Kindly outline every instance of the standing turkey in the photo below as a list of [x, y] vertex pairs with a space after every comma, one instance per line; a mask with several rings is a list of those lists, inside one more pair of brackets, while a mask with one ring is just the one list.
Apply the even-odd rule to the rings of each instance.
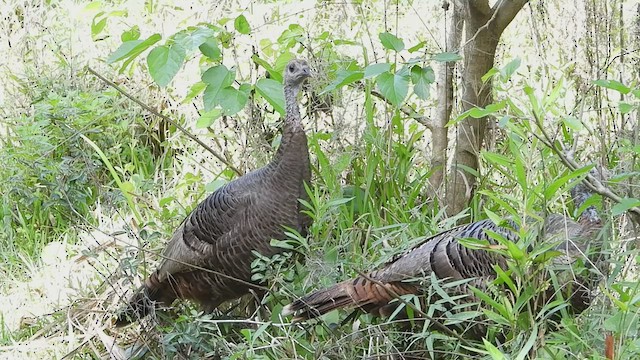
[[300, 199], [307, 199], [304, 183], [310, 184], [310, 164], [306, 134], [303, 128], [296, 98], [302, 84], [312, 73], [306, 61], [294, 59], [287, 64], [284, 73], [284, 89], [286, 112], [281, 143], [271, 162], [265, 166], [226, 184], [211, 194], [190, 213], [174, 233], [163, 253], [163, 260], [157, 270], [150, 275], [136, 292], [125, 309], [116, 317], [115, 326], [123, 326], [149, 314], [156, 305], [169, 306], [178, 298], [194, 300], [208, 313], [224, 302], [247, 294], [251, 288], [251, 264], [255, 257], [252, 250], [268, 257], [278, 253], [280, 249], [270, 246], [271, 239], [285, 239], [285, 227], [297, 229], [303, 236], [313, 220], [301, 211]]
[[[315, 318], [335, 309], [344, 308], [358, 308], [366, 312], [382, 316], [390, 316], [398, 306], [398, 302], [390, 304], [397, 296], [421, 293], [420, 286], [416, 281], [411, 282], [407, 280], [421, 278], [429, 279], [431, 273], [437, 278], [448, 281], [455, 281], [469, 279], [473, 285], [481, 286], [496, 278], [495, 264], [506, 270], [507, 260], [497, 252], [466, 248], [458, 240], [469, 238], [496, 243], [491, 233], [495, 233], [512, 242], [518, 241], [518, 226], [510, 220], [510, 228], [498, 226], [490, 220], [483, 220], [474, 223], [460, 226], [433, 236], [378, 269], [363, 276], [359, 276], [304, 296], [288, 305], [281, 311], [284, 316], [295, 314], [294, 321]], [[554, 214], [546, 218], [543, 228], [543, 239], [559, 244], [554, 248], [562, 254], [557, 261], [572, 262], [585, 254], [587, 245], [596, 246], [594, 239], [600, 234], [601, 222], [593, 206], [589, 206], [582, 214], [577, 222], [560, 215]], [[591, 300], [590, 291], [594, 286], [593, 278], [579, 278], [570, 280], [574, 285], [567, 296], [575, 312], [579, 312], [585, 309]], [[590, 195], [586, 187], [582, 183], [571, 190], [576, 209], [578, 209]], [[454, 287], [455, 291], [464, 291], [465, 285]], [[544, 297], [551, 297], [552, 291]]]

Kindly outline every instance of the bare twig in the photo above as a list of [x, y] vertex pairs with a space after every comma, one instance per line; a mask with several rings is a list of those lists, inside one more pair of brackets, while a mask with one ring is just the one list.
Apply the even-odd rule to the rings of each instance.
[[160, 112], [139, 100], [111, 81], [106, 78], [90, 67], [86, 67], [88, 71], [101, 80], [134, 102], [152, 114], [161, 118], [176, 127], [188, 137], [197, 143], [210, 153], [221, 162], [233, 171], [240, 176], [244, 174], [226, 159], [226, 158], [219, 154], [212, 148], [203, 142], [182, 126], [172, 119], [160, 113]]

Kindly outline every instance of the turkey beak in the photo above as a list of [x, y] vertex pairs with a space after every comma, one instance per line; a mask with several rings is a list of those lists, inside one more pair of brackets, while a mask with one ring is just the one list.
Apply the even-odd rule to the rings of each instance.
[[313, 77], [313, 73], [308, 67], [304, 67], [303, 70], [303, 72], [304, 76], [308, 78], [309, 77]]

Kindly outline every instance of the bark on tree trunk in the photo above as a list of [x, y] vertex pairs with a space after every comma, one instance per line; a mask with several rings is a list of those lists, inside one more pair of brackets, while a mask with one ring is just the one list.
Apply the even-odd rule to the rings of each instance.
[[[462, 81], [463, 94], [462, 99], [462, 107], [464, 111], [468, 110], [474, 107], [485, 107], [492, 102], [492, 84], [483, 82], [481, 78], [493, 67], [496, 49], [501, 35], [506, 27], [529, 0], [502, 0], [497, 2], [492, 9], [489, 5], [488, 0], [469, 0], [459, 1], [458, 5], [462, 6], [465, 25], [464, 66]], [[459, 124], [457, 128], [456, 141], [449, 183], [447, 189], [447, 195], [448, 215], [455, 215], [466, 208], [475, 188], [478, 166], [478, 155], [483, 142], [487, 126], [488, 118], [475, 119], [469, 118]]]
[[[436, 110], [436, 116], [431, 130], [432, 134], [432, 150], [431, 167], [434, 171], [429, 180], [431, 187], [429, 196], [434, 199], [441, 193], [447, 163], [448, 131], [446, 125], [450, 118], [453, 106], [453, 89], [454, 73], [456, 62], [446, 62], [441, 65], [440, 80], [438, 83], [437, 92], [438, 104]], [[459, 48], [464, 23], [461, 8], [462, 7], [454, 2], [451, 4], [446, 3], [442, 6], [449, 6], [449, 14], [447, 26], [445, 52], [457, 52]]]

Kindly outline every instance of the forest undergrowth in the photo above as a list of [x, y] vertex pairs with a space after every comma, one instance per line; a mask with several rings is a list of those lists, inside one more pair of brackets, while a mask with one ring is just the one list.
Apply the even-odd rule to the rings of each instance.
[[[640, 57], [630, 50], [624, 59], [599, 41], [608, 34], [585, 18], [574, 22], [593, 28], [591, 40], [575, 41], [576, 53], [562, 45], [557, 33], [561, 19], [548, 14], [569, 5], [558, 2], [532, 2], [504, 35], [494, 68], [483, 79], [493, 84], [493, 104], [465, 112], [457, 102], [446, 130], [453, 135], [457, 124], [490, 116], [493, 120], [479, 155], [478, 181], [468, 208], [460, 214], [447, 214], [447, 202], [431, 184], [433, 138], [427, 121], [435, 117], [437, 79], [442, 64], [461, 61], [460, 54], [444, 51], [440, 39], [445, 17], [439, 4], [341, 4], [272, 2], [204, 4], [99, 2], [81, 5], [65, 0], [57, 3], [15, 3], [0, 6], [6, 21], [0, 28], [10, 42], [0, 47], [8, 55], [0, 63], [0, 164], [0, 226], [0, 359], [91, 358], [331, 359], [376, 358], [606, 359], [605, 350], [613, 346], [616, 360], [640, 357], [637, 226], [628, 210], [638, 206], [640, 86], [634, 71]], [[558, 301], [533, 314], [523, 305], [536, 290], [562, 285], [541, 276], [535, 237], [525, 234], [507, 256], [520, 272], [511, 273], [516, 291], [509, 296], [487, 291], [479, 302], [445, 314], [439, 320], [449, 325], [482, 322], [489, 329], [484, 340], [469, 340], [435, 330], [415, 313], [407, 320], [335, 311], [311, 322], [293, 323], [280, 315], [281, 308], [298, 296], [372, 270], [426, 238], [466, 220], [543, 217], [551, 212], [576, 217], [569, 192], [593, 167], [609, 189], [622, 197], [617, 202], [598, 194], [588, 203], [597, 207], [606, 224], [605, 252], [611, 263], [596, 290], [592, 307], [575, 317]], [[292, 233], [286, 241], [273, 242], [287, 251], [271, 258], [259, 257], [253, 263], [254, 278], [270, 289], [264, 297], [248, 296], [225, 305], [213, 314], [203, 314], [187, 301], [121, 330], [110, 325], [114, 314], [160, 259], [159, 255], [178, 224], [205, 197], [230, 180], [268, 162], [278, 145], [283, 106], [280, 96], [283, 66], [294, 57], [308, 59], [316, 73], [301, 96], [313, 172], [306, 210], [315, 220], [306, 238]], [[431, 316], [456, 300], [446, 295], [427, 305], [416, 296], [402, 298]], [[557, 150], [563, 146], [571, 147], [580, 166], [569, 170]], [[626, 32], [611, 25], [608, 31], [632, 41]], [[435, 281], [432, 290], [442, 296], [445, 285]], [[568, 26], [565, 40], [577, 37]]]

